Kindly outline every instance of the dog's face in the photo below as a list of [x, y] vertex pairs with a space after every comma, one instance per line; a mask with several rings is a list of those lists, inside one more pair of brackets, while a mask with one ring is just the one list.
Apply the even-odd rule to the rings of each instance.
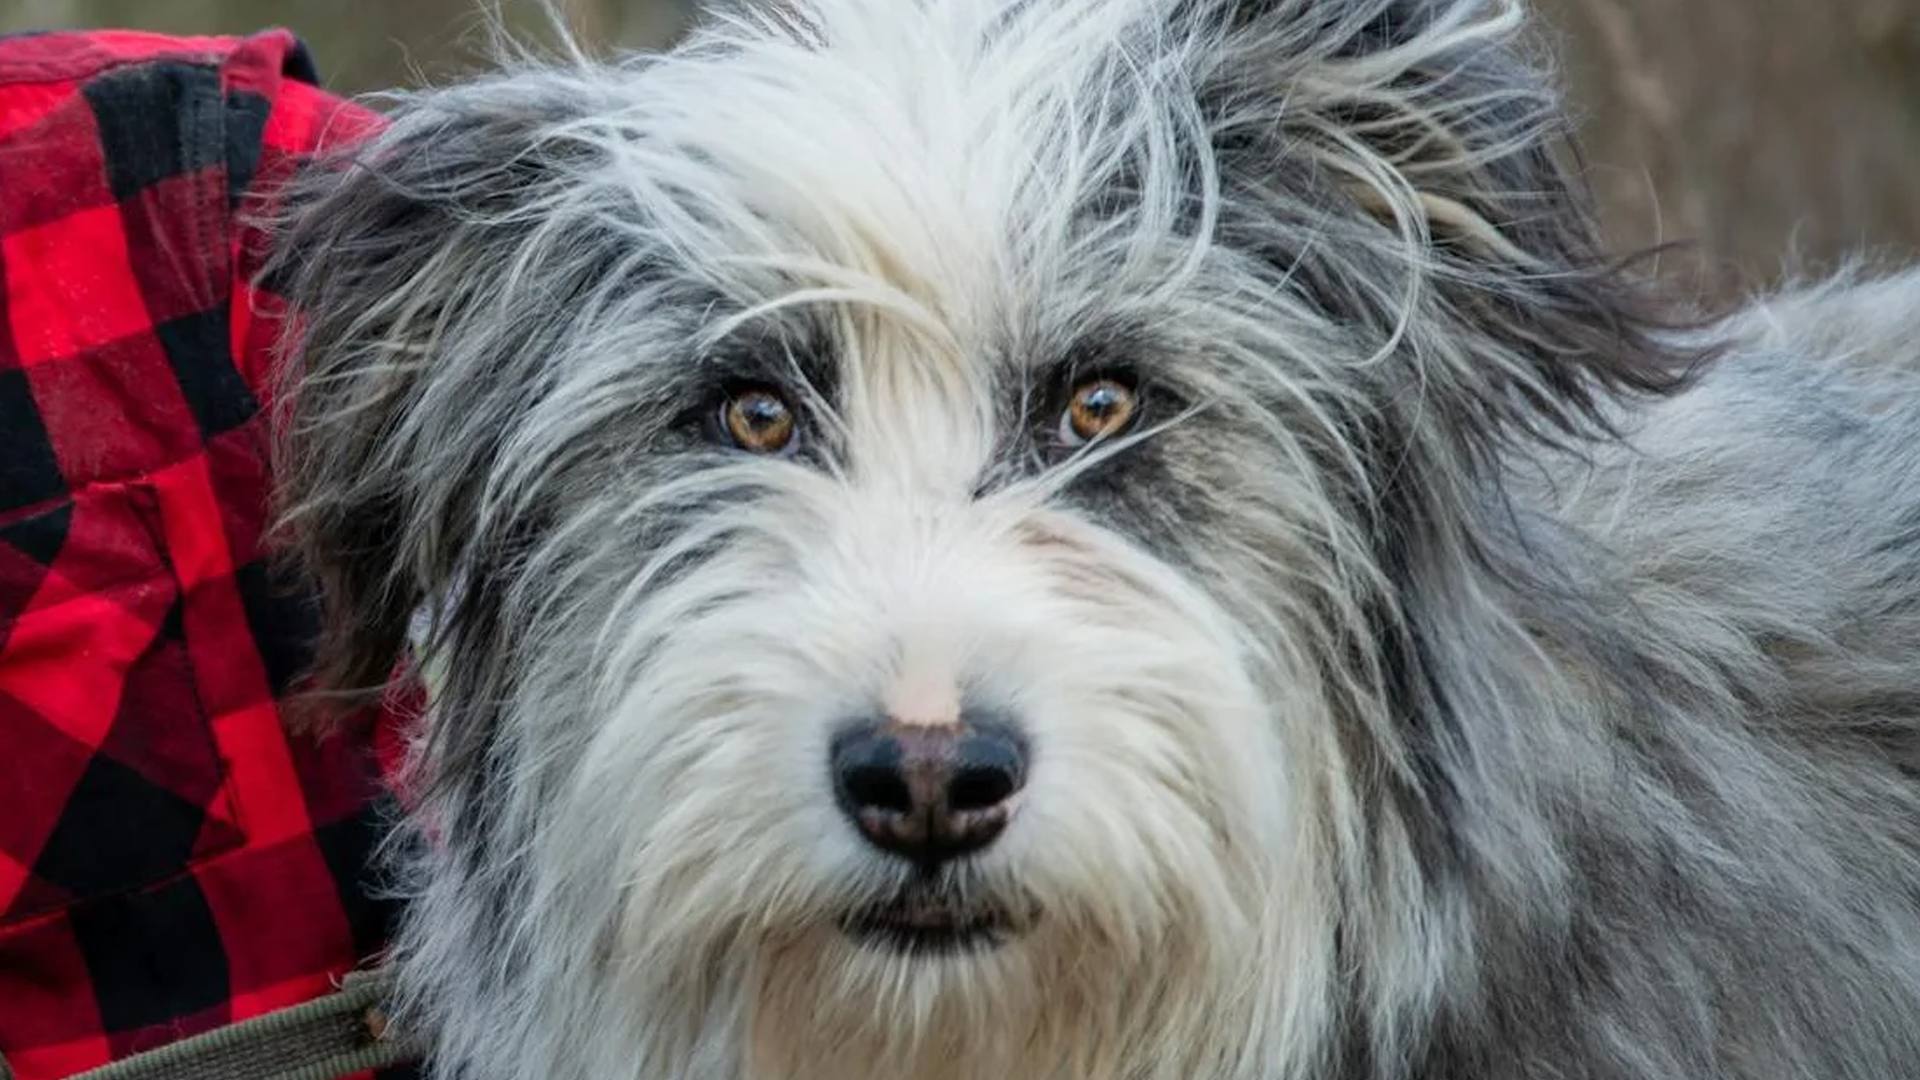
[[1510, 12], [1479, 3], [825, 0], [709, 31], [671, 58], [618, 68], [528, 69], [414, 98], [356, 166], [315, 176], [291, 230], [291, 293], [307, 315], [285, 436], [291, 517], [329, 601], [328, 671], [351, 680], [384, 675], [413, 607], [426, 604], [435, 696], [419, 763], [433, 851], [404, 944], [446, 1056], [544, 1076], [1243, 1076], [1313, 1053], [1342, 1005], [1331, 988], [1359, 949], [1415, 978], [1428, 965], [1412, 929], [1342, 903], [1357, 878], [1421, 847], [1392, 809], [1420, 803], [1421, 746], [1395, 726], [1421, 693], [1407, 676], [1400, 584], [1452, 543], [1447, 516], [1474, 497], [1460, 467], [1512, 433], [1576, 423], [1594, 384], [1640, 379], [1594, 343], [1613, 313], [1583, 274], [1585, 227], [1536, 135], [1551, 103], [1500, 48]]

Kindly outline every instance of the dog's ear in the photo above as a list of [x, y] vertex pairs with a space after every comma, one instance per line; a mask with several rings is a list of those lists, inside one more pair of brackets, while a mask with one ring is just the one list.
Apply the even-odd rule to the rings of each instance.
[[266, 290], [285, 298], [291, 308], [275, 420], [279, 520], [294, 558], [321, 594], [321, 634], [312, 675], [320, 699], [357, 703], [378, 695], [403, 654], [413, 613], [425, 602], [446, 597], [488, 561], [477, 508], [530, 384], [531, 343], [541, 324], [560, 317], [564, 278], [525, 287], [546, 268], [527, 264], [528, 239], [582, 151], [553, 134], [588, 105], [569, 80], [503, 77], [400, 98], [389, 127], [349, 150], [315, 164], [289, 183], [270, 225], [277, 246], [263, 275]]
[[[1189, 0], [1184, 13], [1214, 44], [1199, 75], [1231, 204], [1276, 207], [1295, 217], [1271, 254], [1336, 318], [1372, 322], [1413, 358], [1425, 405], [1456, 405], [1473, 415], [1455, 430], [1530, 432], [1555, 437], [1587, 429], [1605, 392], [1670, 390], [1695, 358], [1679, 354], [1664, 331], [1679, 324], [1604, 254], [1585, 189], [1571, 167], [1572, 147], [1559, 94], [1547, 72], [1532, 62], [1522, 36], [1527, 27], [1519, 0]], [[1415, 336], [1412, 326], [1460, 331]], [[1445, 347], [1473, 339], [1480, 348]]]

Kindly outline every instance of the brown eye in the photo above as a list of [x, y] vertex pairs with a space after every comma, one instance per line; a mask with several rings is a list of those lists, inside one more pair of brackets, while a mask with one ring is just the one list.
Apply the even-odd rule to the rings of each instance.
[[1102, 378], [1080, 384], [1073, 392], [1060, 422], [1059, 437], [1067, 446], [1076, 446], [1118, 434], [1126, 428], [1136, 412], [1137, 398], [1132, 388], [1114, 379]]
[[739, 448], [755, 454], [786, 455], [798, 447], [798, 426], [794, 413], [783, 396], [766, 387], [752, 387], [730, 394], [721, 406], [720, 424], [728, 437]]

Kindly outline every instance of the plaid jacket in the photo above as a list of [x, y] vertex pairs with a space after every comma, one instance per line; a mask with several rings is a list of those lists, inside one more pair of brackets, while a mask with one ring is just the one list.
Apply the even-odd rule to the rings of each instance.
[[284, 31], [243, 39], [187, 39], [107, 31], [0, 38], [0, 1058], [22, 1080], [55, 1078], [318, 995], [382, 946], [393, 910], [366, 894], [367, 863], [384, 797], [379, 763], [388, 725], [371, 716], [324, 742], [288, 735], [279, 705], [308, 654], [313, 612], [299, 594], [271, 576], [260, 541], [267, 508], [264, 411], [276, 303], [247, 286], [262, 246], [235, 215], [323, 142], [363, 135], [375, 118], [318, 91], [304, 50]]

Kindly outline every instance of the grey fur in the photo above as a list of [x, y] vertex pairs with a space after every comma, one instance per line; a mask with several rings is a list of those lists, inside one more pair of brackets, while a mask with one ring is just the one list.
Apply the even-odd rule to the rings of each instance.
[[[1784, 293], [1722, 322], [1692, 324], [1598, 252], [1591, 215], [1554, 153], [1563, 116], [1507, 5], [1486, 0], [819, 0], [721, 23], [664, 59], [507, 63], [499, 74], [401, 99], [391, 131], [301, 182], [276, 271], [308, 318], [293, 351], [281, 463], [289, 525], [328, 602], [320, 671], [336, 690], [377, 688], [424, 605], [437, 695], [415, 768], [424, 795], [407, 859], [417, 897], [400, 948], [412, 1009], [449, 1077], [799, 1078], [839, 1052], [841, 1076], [1271, 1080], [1886, 1080], [1920, 1073], [1920, 596], [1920, 274], [1859, 275]], [[987, 580], [1042, 581], [1030, 602], [1053, 631], [1019, 643], [1093, 679], [969, 668], [973, 693], [1069, 684], [1167, 745], [1061, 781], [1125, 826], [1020, 840], [1083, 877], [1006, 857], [955, 887], [1043, 898], [1041, 924], [1089, 933], [1085, 976], [988, 959], [822, 984], [807, 1016], [784, 1017], [777, 944], [895, 881], [888, 869], [822, 845], [842, 879], [794, 861], [809, 830], [838, 837], [807, 734], [880, 693], [861, 673], [897, 660], [855, 630], [911, 598], [825, 574], [866, 537], [853, 506], [910, 507], [893, 539], [935, 565], [965, 547]], [[787, 384], [812, 405], [808, 442], [793, 460], [743, 460], [705, 429], [716, 387], [736, 377]], [[1062, 458], [1046, 441], [1065, 372], [1118, 368], [1139, 377], [1150, 411], [1138, 436]], [[1226, 778], [1236, 757], [1265, 766], [1296, 803]], [[1197, 640], [1220, 641], [1195, 674], [1175, 654]], [[742, 670], [738, 687], [704, 666], [717, 648]], [[1029, 998], [1058, 1015], [1008, 1019]]]

